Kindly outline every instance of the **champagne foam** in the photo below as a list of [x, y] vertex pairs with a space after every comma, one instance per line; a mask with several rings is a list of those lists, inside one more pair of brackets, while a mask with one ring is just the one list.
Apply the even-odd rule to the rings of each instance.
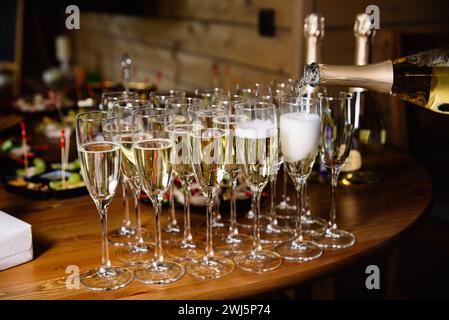
[[277, 131], [276, 125], [270, 120], [263, 120], [257, 119], [255, 120], [247, 121], [245, 122], [237, 123], [236, 127], [235, 132], [236, 137], [251, 139], [263, 139], [272, 137], [276, 135]]
[[303, 112], [294, 112], [281, 115], [280, 120], [280, 139], [282, 152], [284, 159], [288, 162], [296, 162], [305, 159], [310, 154], [315, 152], [318, 147], [320, 132], [320, 117], [316, 114], [311, 114]]

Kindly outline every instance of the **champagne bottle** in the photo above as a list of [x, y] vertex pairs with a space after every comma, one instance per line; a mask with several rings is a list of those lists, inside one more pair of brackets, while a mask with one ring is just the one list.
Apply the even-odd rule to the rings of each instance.
[[399, 98], [435, 112], [449, 114], [449, 46], [446, 46], [405, 57], [393, 61], [389, 60], [378, 63], [361, 66], [342, 66], [319, 64], [310, 64], [305, 66], [303, 79], [297, 85], [302, 87], [306, 84], [313, 86], [320, 84], [354, 87], [361, 87], [379, 92], [388, 93]]
[[[378, 171], [368, 170], [372, 159], [377, 155], [382, 153], [385, 142], [386, 132], [383, 124], [383, 120], [377, 106], [375, 98], [372, 92], [366, 89], [358, 87], [354, 87], [349, 90], [354, 94], [356, 118], [355, 128], [352, 143], [352, 147], [347, 161], [342, 169], [341, 180], [344, 185], [360, 185], [377, 182], [380, 178], [380, 174]], [[354, 27], [355, 45], [355, 55], [354, 64], [360, 66], [370, 64], [371, 56], [371, 47], [372, 39], [375, 34], [375, 30], [371, 28], [371, 22], [368, 14], [363, 13], [356, 16]]]
[[305, 50], [305, 64], [317, 63], [321, 63], [321, 46], [322, 40], [324, 36], [324, 18], [321, 14], [317, 13], [312, 13], [305, 17], [304, 24]]

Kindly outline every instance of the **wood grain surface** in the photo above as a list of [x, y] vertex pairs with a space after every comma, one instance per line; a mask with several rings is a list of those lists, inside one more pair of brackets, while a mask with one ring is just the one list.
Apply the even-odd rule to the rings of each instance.
[[[383, 158], [380, 164], [383, 174], [383, 180], [379, 184], [360, 187], [339, 187], [337, 195], [338, 221], [341, 227], [354, 233], [358, 242], [351, 248], [339, 251], [326, 251], [321, 258], [312, 262], [304, 263], [285, 262], [278, 270], [260, 274], [250, 273], [237, 269], [229, 276], [215, 280], [199, 281], [186, 274], [180, 281], [166, 285], [145, 285], [135, 281], [123, 289], [107, 292], [94, 292], [83, 288], [70, 290], [65, 287], [67, 265], [77, 265], [83, 271], [99, 266], [100, 256], [99, 218], [92, 201], [88, 196], [64, 200], [34, 201], [21, 198], [7, 193], [0, 186], [0, 209], [32, 224], [35, 259], [31, 262], [0, 272], [0, 299], [229, 299], [242, 298], [275, 290], [287, 289], [317, 278], [337, 272], [344, 272], [342, 268], [363, 255], [368, 255], [372, 250], [380, 247], [399, 235], [419, 218], [425, 211], [431, 199], [431, 183], [427, 171], [416, 161], [406, 154], [390, 150]], [[309, 187], [313, 214], [326, 218], [329, 208], [329, 185], [325, 183], [313, 183]], [[118, 197], [111, 204], [109, 215], [110, 228], [117, 228], [122, 216], [121, 203]], [[204, 210], [195, 209], [192, 216], [194, 229], [199, 230], [204, 226], [205, 215]], [[152, 209], [147, 205], [143, 205], [142, 213], [145, 227], [152, 229], [151, 218]], [[164, 209], [163, 214], [165, 219], [168, 209]], [[178, 209], [179, 221], [182, 210]], [[282, 179], [278, 179], [279, 187]], [[120, 263], [113, 259], [114, 264]], [[245, 213], [241, 209], [239, 214]]]

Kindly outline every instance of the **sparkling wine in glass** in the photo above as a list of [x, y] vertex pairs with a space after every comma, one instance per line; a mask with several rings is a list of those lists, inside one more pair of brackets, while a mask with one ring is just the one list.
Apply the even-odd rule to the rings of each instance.
[[227, 132], [226, 136], [227, 140], [225, 144], [227, 149], [226, 154], [224, 170], [231, 184], [230, 216], [230, 220], [228, 232], [220, 235], [215, 243], [217, 250], [226, 255], [234, 254], [249, 250], [251, 246], [251, 238], [247, 235], [239, 233], [237, 222], [237, 210], [236, 205], [238, 180], [240, 175], [240, 168], [237, 162], [236, 138], [235, 133], [237, 116], [233, 113], [233, 108], [230, 106], [222, 111], [218, 113], [214, 120], [214, 126]]
[[135, 161], [134, 153], [132, 147], [133, 143], [132, 124], [132, 113], [137, 110], [150, 108], [150, 104], [148, 100], [132, 99], [125, 99], [115, 102], [112, 109], [114, 114], [118, 116], [119, 125], [118, 142], [120, 143], [122, 156], [121, 160], [122, 182], [127, 185], [132, 192], [134, 200], [135, 226], [136, 230], [135, 235], [135, 241], [131, 246], [118, 249], [115, 254], [118, 260], [129, 265], [133, 265], [144, 264], [152, 261], [154, 248], [151, 241], [148, 240], [150, 236], [147, 231], [142, 228], [140, 208], [140, 203], [141, 183], [138, 176]]
[[321, 256], [322, 250], [318, 245], [310, 241], [304, 241], [301, 216], [304, 211], [304, 198], [300, 195], [305, 191], [304, 187], [313, 167], [317, 155], [320, 135], [320, 128], [321, 112], [315, 100], [307, 98], [295, 97], [284, 97], [281, 101], [280, 132], [280, 138], [283, 157], [289, 175], [293, 181], [297, 194], [297, 210], [295, 234], [292, 240], [277, 245], [276, 250], [285, 260], [307, 261], [315, 259]]
[[213, 228], [212, 223], [213, 215], [214, 199], [217, 191], [224, 178], [225, 172], [226, 146], [228, 132], [222, 129], [210, 127], [213, 119], [217, 114], [216, 108], [211, 108], [207, 106], [191, 106], [188, 110], [188, 120], [192, 127], [190, 134], [190, 142], [193, 168], [196, 179], [202, 192], [206, 198], [207, 214], [206, 220], [207, 225], [206, 240], [206, 246], [204, 256], [200, 259], [189, 262], [186, 265], [187, 272], [191, 275], [200, 279], [210, 279], [223, 277], [231, 273], [235, 268], [233, 262], [229, 259], [216, 256], [213, 247]]
[[355, 118], [355, 105], [353, 95], [349, 93], [341, 93], [337, 96], [328, 96], [323, 94], [319, 96], [319, 101], [322, 112], [320, 153], [323, 161], [331, 176], [331, 202], [330, 217], [326, 227], [322, 234], [313, 234], [309, 237], [323, 248], [330, 249], [340, 249], [350, 247], [356, 242], [355, 236], [351, 233], [338, 228], [336, 218], [336, 191], [340, 170], [346, 162], [351, 148], [352, 135], [354, 130]]
[[[136, 232], [136, 228], [132, 224], [130, 216], [129, 203], [129, 199], [131, 192], [129, 187], [126, 183], [122, 183], [122, 202], [124, 214], [121, 226], [116, 230], [111, 231], [108, 236], [109, 241], [112, 245], [117, 246], [127, 246], [132, 245], [135, 237]], [[138, 94], [134, 92], [122, 91], [108, 91], [103, 93], [102, 92], [99, 108], [101, 110], [108, 111], [112, 112], [113, 106], [118, 100], [129, 99], [138, 99]]]
[[169, 132], [173, 138], [175, 142], [173, 169], [176, 176], [180, 179], [184, 195], [184, 215], [183, 238], [172, 245], [167, 250], [168, 255], [178, 260], [192, 260], [200, 258], [203, 256], [204, 249], [202, 244], [194, 240], [191, 226], [190, 215], [191, 186], [194, 180], [194, 174], [192, 164], [191, 148], [190, 147], [189, 135], [192, 130], [192, 124], [174, 124], [167, 127], [167, 132]]
[[[153, 106], [159, 108], [166, 108], [168, 99], [185, 99], [186, 95], [186, 91], [170, 89], [171, 90], [161, 91], [150, 92], [149, 99]], [[176, 219], [175, 208], [174, 189], [172, 184], [169, 189], [169, 198], [170, 206], [169, 217], [167, 225], [164, 227], [163, 231], [165, 235], [170, 234], [169, 239], [173, 238], [173, 234], [178, 235], [181, 231]]]
[[[276, 217], [279, 218], [290, 219], [295, 217], [296, 210], [297, 208], [290, 198], [287, 193], [288, 183], [288, 177], [287, 168], [285, 164], [283, 166], [283, 184], [281, 200], [276, 206]], [[283, 80], [275, 80], [270, 84], [273, 96], [273, 100], [275, 105], [280, 109], [281, 99], [294, 93], [294, 88], [295, 84], [292, 79], [287, 79]], [[280, 156], [282, 157], [282, 152], [280, 152]], [[283, 158], [282, 161], [283, 164]]]
[[80, 159], [81, 171], [88, 190], [99, 212], [101, 225], [102, 251], [102, 261], [99, 269], [90, 270], [80, 276], [80, 282], [86, 287], [92, 290], [111, 290], [120, 288], [125, 286], [131, 282], [133, 278], [132, 272], [125, 268], [112, 266], [109, 257], [107, 233], [107, 212], [110, 202], [113, 198], [120, 178], [120, 146], [117, 142], [116, 133], [118, 129], [118, 121], [117, 117], [108, 112], [98, 111], [82, 113], [77, 115], [77, 125], [76, 132], [78, 153]]
[[133, 151], [138, 175], [142, 188], [150, 199], [153, 205], [154, 211], [155, 243], [154, 259], [151, 263], [139, 267], [134, 270], [134, 275], [136, 279], [144, 283], [151, 284], [165, 284], [179, 280], [185, 273], [183, 266], [175, 262], [164, 259], [162, 244], [160, 220], [162, 203], [163, 198], [169, 187], [171, 182], [173, 166], [173, 154], [174, 142], [170, 134], [163, 129], [174, 123], [174, 115], [170, 110], [163, 108], [151, 108], [153, 109], [137, 110], [133, 112]]
[[237, 159], [242, 171], [246, 182], [253, 194], [252, 200], [254, 204], [255, 214], [253, 229], [253, 245], [250, 251], [244, 252], [239, 254], [234, 257], [234, 261], [238, 267], [246, 271], [255, 272], [263, 272], [273, 270], [279, 267], [282, 263], [282, 258], [275, 252], [263, 249], [260, 240], [260, 227], [259, 223], [260, 213], [260, 204], [261, 194], [264, 188], [267, 184], [275, 166], [278, 161], [278, 139], [277, 116], [276, 106], [274, 104], [265, 102], [251, 102], [241, 104], [236, 107], [237, 122], [235, 131], [237, 148]]

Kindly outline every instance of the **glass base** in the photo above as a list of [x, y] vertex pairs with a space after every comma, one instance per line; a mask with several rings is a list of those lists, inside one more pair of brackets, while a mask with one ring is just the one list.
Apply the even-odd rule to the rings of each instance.
[[[301, 217], [301, 221], [302, 225], [303, 233], [307, 235], [318, 234], [322, 234], [324, 231], [327, 225], [327, 221], [321, 218], [309, 215], [304, 215], [304, 213]], [[291, 228], [295, 228], [295, 222], [294, 220], [290, 222], [290, 226]]]
[[135, 244], [131, 247], [121, 248], [116, 250], [115, 255], [119, 261], [131, 266], [146, 264], [154, 260], [154, 246], [147, 244], [141, 244], [137, 245]]
[[[249, 215], [245, 215], [247, 216], [238, 219], [237, 225], [240, 227], [247, 229], [252, 229], [254, 226], [254, 216]], [[259, 219], [259, 223], [262, 225], [267, 224], [271, 221], [270, 220], [267, 216], [263, 215], [261, 215]]]
[[180, 241], [174, 245], [169, 247], [166, 251], [169, 256], [177, 260], [183, 260], [181, 261], [200, 259], [204, 254], [204, 250], [203, 246], [196, 242], [191, 241], [189, 242]]
[[235, 264], [240, 268], [246, 271], [253, 272], [265, 272], [277, 269], [282, 263], [282, 259], [280, 255], [274, 252], [265, 250], [255, 252], [253, 251], [240, 254], [235, 256], [234, 259]]
[[162, 231], [165, 233], [180, 233], [181, 231], [181, 230], [178, 224], [176, 224], [168, 223], [163, 229]]
[[355, 236], [351, 233], [343, 230], [327, 228], [321, 235], [310, 235], [310, 239], [316, 243], [322, 248], [329, 249], [341, 249], [350, 247], [354, 245], [356, 241]]
[[224, 228], [225, 226], [225, 224], [221, 218], [217, 219], [218, 218], [214, 218], [212, 221], [212, 227], [215, 228]]
[[100, 291], [107, 290], [113, 290], [118, 289], [124, 287], [130, 283], [133, 279], [133, 273], [129, 270], [123, 267], [111, 267], [102, 272], [98, 269], [93, 269], [88, 271], [80, 276], [80, 283], [87, 288], [91, 290], [96, 290]]
[[281, 255], [284, 259], [288, 260], [297, 261], [308, 261], [313, 260], [318, 258], [322, 255], [323, 251], [320, 247], [312, 242], [306, 241], [299, 241], [297, 239], [290, 241], [279, 244], [276, 248], [276, 252]]
[[183, 266], [175, 262], [167, 261], [161, 262], [157, 262], [153, 261], [152, 263], [138, 268], [134, 270], [134, 275], [135, 279], [146, 284], [165, 284], [169, 283], [174, 282], [182, 278], [185, 273]]
[[276, 217], [282, 219], [290, 219], [296, 217], [297, 211], [297, 209], [296, 205], [291, 204], [288, 196], [285, 200], [280, 202], [276, 207]]
[[186, 263], [186, 269], [187, 273], [196, 278], [204, 280], [207, 279], [215, 279], [223, 277], [233, 272], [235, 268], [234, 264], [229, 258], [213, 257], [215, 258], [197, 260]]
[[276, 224], [274, 225], [269, 223], [260, 231], [261, 243], [266, 244], [274, 244], [283, 242], [288, 240], [292, 238], [293, 233], [291, 229], [283, 228]]
[[161, 233], [162, 241], [167, 245], [174, 245], [183, 239], [183, 233], [181, 232], [165, 232], [164, 229]]
[[220, 252], [226, 255], [236, 254], [239, 253], [250, 250], [252, 245], [252, 239], [250, 236], [243, 234], [239, 234], [235, 235], [223, 235], [217, 239], [214, 243], [214, 247]]
[[244, 217], [239, 217], [238, 220], [237, 225], [244, 228], [252, 228], [252, 227], [254, 223], [255, 214], [254, 213], [252, 210], [249, 210]]
[[[134, 244], [136, 240], [135, 241], [136, 228], [134, 227], [126, 227], [126, 232], [124, 227], [121, 228], [116, 230], [109, 233], [108, 236], [108, 240], [111, 245], [120, 247], [125, 246], [130, 246]], [[146, 230], [142, 227], [142, 236], [145, 241], [151, 238], [152, 238], [152, 234], [151, 234]]]

